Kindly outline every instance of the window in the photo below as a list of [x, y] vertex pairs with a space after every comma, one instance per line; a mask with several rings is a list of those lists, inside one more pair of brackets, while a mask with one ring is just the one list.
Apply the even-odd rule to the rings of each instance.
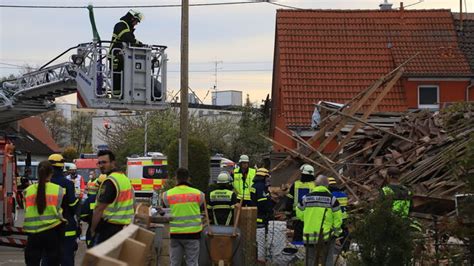
[[418, 89], [418, 108], [437, 109], [439, 109], [439, 87], [437, 86], [419, 86]]

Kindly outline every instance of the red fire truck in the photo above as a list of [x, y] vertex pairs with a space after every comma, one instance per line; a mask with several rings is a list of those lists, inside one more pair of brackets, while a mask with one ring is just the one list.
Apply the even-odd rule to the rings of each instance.
[[9, 140], [7, 136], [0, 136], [0, 245], [19, 247], [25, 247], [27, 236], [20, 227], [16, 227], [18, 221], [23, 219], [19, 217], [23, 214], [22, 210], [17, 203], [17, 175], [15, 149], [13, 143]]

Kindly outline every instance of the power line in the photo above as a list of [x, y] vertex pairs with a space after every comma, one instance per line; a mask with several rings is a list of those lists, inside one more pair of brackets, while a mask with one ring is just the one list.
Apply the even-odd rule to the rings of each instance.
[[272, 0], [267, 0], [266, 3], [281, 7], [293, 9], [300, 10], [304, 9], [302, 8], [301, 8], [293, 6], [286, 5], [282, 4], [277, 4], [279, 3], [272, 2]]
[[[21, 8], [44, 9], [84, 9], [88, 6], [62, 6], [40, 5], [8, 5], [2, 4], [0, 7], [11, 8]], [[96, 9], [101, 9], [124, 8], [164, 8], [181, 7], [181, 4], [164, 4], [160, 5], [125, 5], [107, 6], [101, 5], [103, 6], [92, 6]], [[267, 1], [258, 0], [253, 1], [249, 1], [227, 2], [205, 3], [188, 4], [191, 6], [213, 6], [234, 5], [251, 4], [260, 3], [264, 3]]]

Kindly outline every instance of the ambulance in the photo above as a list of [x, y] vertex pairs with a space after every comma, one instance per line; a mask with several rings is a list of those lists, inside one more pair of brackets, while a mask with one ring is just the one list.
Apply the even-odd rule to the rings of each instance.
[[167, 157], [161, 153], [157, 152], [148, 153], [147, 156], [139, 157], [127, 157], [127, 175], [130, 180], [137, 197], [151, 197], [154, 190], [160, 190], [168, 176], [167, 165], [168, 167]]

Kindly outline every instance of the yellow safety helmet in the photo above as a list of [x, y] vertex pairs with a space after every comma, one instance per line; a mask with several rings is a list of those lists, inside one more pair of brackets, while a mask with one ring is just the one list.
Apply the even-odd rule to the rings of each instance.
[[329, 185], [336, 185], [337, 183], [336, 179], [333, 177], [328, 177]]
[[269, 171], [265, 168], [258, 168], [256, 171], [256, 175], [260, 176], [269, 177]]
[[48, 161], [53, 165], [51, 166], [60, 167], [64, 167], [64, 159], [62, 155], [60, 154], [53, 154], [48, 157]]

